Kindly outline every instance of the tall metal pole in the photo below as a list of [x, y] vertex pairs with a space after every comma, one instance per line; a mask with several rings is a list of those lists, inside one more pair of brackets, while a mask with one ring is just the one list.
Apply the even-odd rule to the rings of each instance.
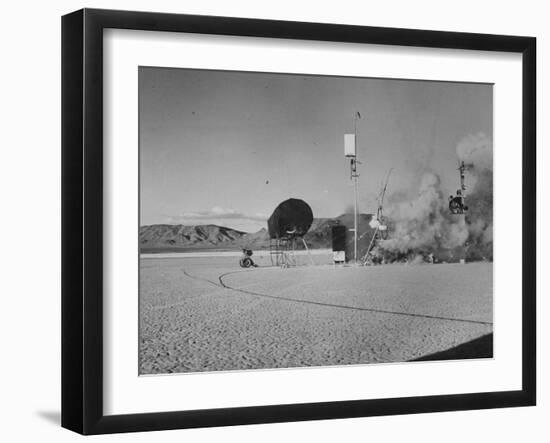
[[357, 174], [354, 174], [354, 195], [355, 199], [354, 204], [354, 261], [356, 265], [357, 263], [357, 241], [358, 243], [357, 234], [358, 229], [357, 224], [357, 205], [358, 207], [357, 200]]
[[357, 182], [358, 176], [356, 168], [357, 162], [357, 150], [358, 146], [357, 129], [357, 118], [361, 116], [357, 111], [354, 117], [354, 119], [355, 151], [356, 157], [352, 159], [353, 165], [352, 171], [353, 175], [354, 183], [354, 263], [357, 264], [357, 235], [358, 231], [357, 214], [358, 205], [357, 188]]

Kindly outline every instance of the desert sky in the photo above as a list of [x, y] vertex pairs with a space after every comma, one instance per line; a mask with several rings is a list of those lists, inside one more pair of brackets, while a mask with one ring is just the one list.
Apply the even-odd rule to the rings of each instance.
[[451, 195], [458, 187], [456, 146], [465, 137], [481, 133], [492, 139], [492, 85], [483, 84], [241, 72], [139, 67], [140, 225], [161, 223], [197, 225], [210, 223], [252, 232], [266, 226], [266, 220], [278, 203], [291, 197], [304, 199], [312, 208], [315, 217], [332, 217], [342, 214], [353, 204], [353, 187], [349, 177], [349, 161], [344, 156], [344, 134], [354, 132], [354, 117], [358, 111], [362, 116], [357, 122], [359, 173], [359, 209], [366, 213], [375, 211], [376, 199], [388, 170], [394, 168], [389, 185], [389, 193], [403, 193], [415, 188], [424, 172], [433, 171], [440, 176], [443, 188]]

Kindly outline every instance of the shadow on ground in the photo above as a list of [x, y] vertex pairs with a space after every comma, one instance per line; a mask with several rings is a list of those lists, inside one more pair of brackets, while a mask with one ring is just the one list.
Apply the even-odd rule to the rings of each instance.
[[38, 411], [37, 410], [36, 415], [40, 417], [44, 420], [50, 422], [51, 424], [60, 425], [61, 423], [61, 415], [60, 411]]
[[490, 333], [470, 341], [444, 351], [430, 354], [411, 361], [424, 361], [445, 360], [466, 359], [493, 358], [493, 333]]

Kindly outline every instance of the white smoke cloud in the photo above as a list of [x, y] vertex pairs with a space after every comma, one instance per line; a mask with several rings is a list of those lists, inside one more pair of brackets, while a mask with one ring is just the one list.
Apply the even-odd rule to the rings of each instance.
[[492, 164], [493, 159], [492, 148], [492, 140], [485, 134], [481, 132], [477, 134], [472, 134], [465, 137], [457, 144], [456, 152], [459, 160], [463, 161], [467, 164], [472, 164], [477, 169], [493, 169]]
[[380, 241], [380, 246], [383, 250], [401, 255], [430, 253], [440, 249], [452, 249], [464, 244], [468, 237], [468, 229], [462, 217], [452, 218], [448, 209], [448, 204], [442, 190], [439, 176], [432, 172], [423, 174], [417, 197], [411, 200], [397, 203], [390, 207], [387, 215], [393, 226], [392, 232], [389, 239]]
[[467, 136], [458, 143], [456, 149], [458, 159], [469, 166], [466, 175], [467, 194], [466, 203], [470, 208], [465, 217], [452, 214], [448, 207], [448, 198], [442, 189], [439, 175], [434, 172], [427, 172], [422, 176], [417, 194], [407, 199], [404, 194], [391, 196], [389, 200], [391, 204], [385, 210], [391, 226], [391, 231], [388, 239], [379, 241], [374, 254], [388, 261], [403, 260], [418, 261], [418, 257], [425, 257], [431, 254], [441, 254], [444, 250], [448, 253], [478, 259], [492, 259], [492, 142], [485, 134], [480, 133]]

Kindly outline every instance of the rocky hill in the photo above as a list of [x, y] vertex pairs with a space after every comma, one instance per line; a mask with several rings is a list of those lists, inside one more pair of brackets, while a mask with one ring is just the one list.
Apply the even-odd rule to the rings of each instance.
[[[145, 253], [187, 251], [196, 251], [208, 249], [213, 250], [234, 250], [246, 247], [255, 250], [269, 248], [269, 237], [265, 227], [254, 233], [247, 233], [226, 227], [215, 225], [199, 225], [191, 226], [159, 224], [155, 225], [141, 226], [139, 233], [140, 250]], [[331, 227], [336, 224], [342, 224], [349, 227], [353, 227], [353, 214], [344, 214], [335, 218], [322, 218], [314, 219], [313, 223], [305, 238], [309, 248], [315, 249], [331, 247]], [[369, 229], [368, 222], [371, 218], [371, 214], [359, 214], [359, 233]]]
[[247, 234], [244, 232], [225, 227], [214, 225], [199, 225], [191, 226], [159, 224], [155, 225], [141, 226], [139, 236], [140, 249], [143, 253], [149, 251], [154, 252], [166, 250], [215, 248], [232, 245]]

